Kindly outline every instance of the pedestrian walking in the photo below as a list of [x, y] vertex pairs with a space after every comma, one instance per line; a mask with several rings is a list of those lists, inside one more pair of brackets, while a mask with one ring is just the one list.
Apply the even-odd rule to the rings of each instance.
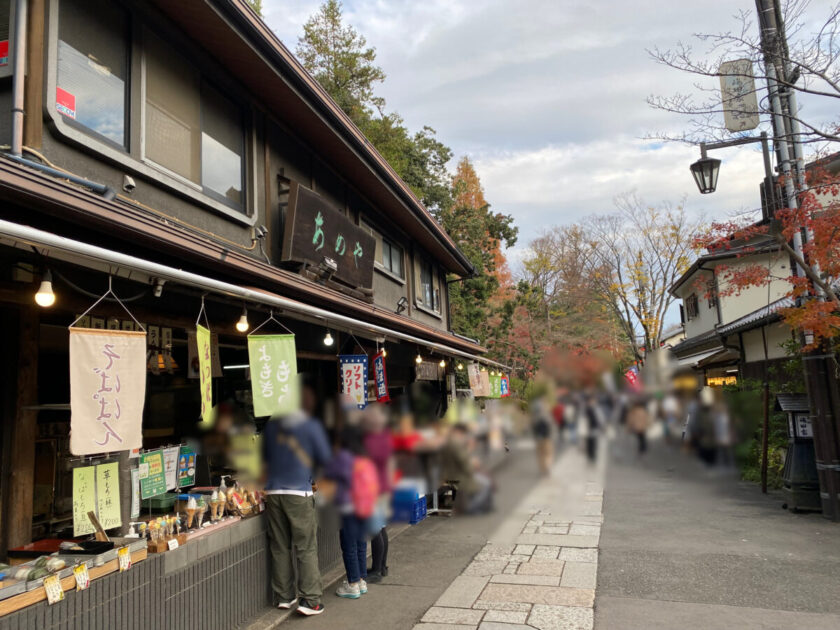
[[641, 457], [647, 452], [647, 432], [649, 425], [649, 420], [650, 416], [646, 405], [643, 400], [636, 400], [633, 404], [628, 412], [627, 419], [627, 427], [628, 431], [636, 436], [638, 445], [637, 454]]
[[[302, 391], [302, 410], [270, 421], [266, 425], [263, 438], [264, 455], [267, 466], [266, 495], [266, 507], [272, 571], [271, 582], [275, 606], [282, 609], [290, 609], [297, 603], [299, 613], [309, 616], [323, 613], [324, 607], [320, 601], [323, 591], [318, 562], [317, 539], [317, 517], [313, 487], [313, 480], [316, 471], [326, 465], [330, 458], [330, 448], [323, 426], [311, 414], [315, 407], [314, 391], [305, 386]], [[297, 584], [293, 562], [292, 549], [297, 562]]]
[[367, 579], [368, 583], [379, 583], [388, 573], [388, 554], [389, 540], [385, 525], [389, 516], [391, 489], [391, 482], [394, 476], [395, 465], [391, 432], [387, 426], [387, 419], [384, 408], [376, 403], [366, 407], [362, 421], [364, 451], [376, 467], [379, 483], [379, 497], [373, 519], [377, 525], [381, 522], [381, 527], [373, 527], [371, 542], [372, 561]]
[[553, 460], [553, 446], [551, 438], [551, 422], [546, 402], [542, 397], [538, 397], [531, 403], [532, 425], [532, 429], [536, 445], [536, 451], [539, 471], [542, 476], [549, 476]]

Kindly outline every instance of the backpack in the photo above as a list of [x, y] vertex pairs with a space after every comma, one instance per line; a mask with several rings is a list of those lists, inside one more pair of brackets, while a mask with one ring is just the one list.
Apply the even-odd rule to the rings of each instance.
[[356, 517], [365, 519], [373, 515], [379, 493], [379, 482], [377, 470], [373, 462], [365, 457], [355, 457], [353, 462], [350, 492]]

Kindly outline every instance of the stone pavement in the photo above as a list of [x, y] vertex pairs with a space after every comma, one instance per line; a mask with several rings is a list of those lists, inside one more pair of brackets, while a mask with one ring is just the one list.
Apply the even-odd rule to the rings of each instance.
[[604, 466], [590, 466], [578, 450], [569, 448], [558, 459], [550, 476], [539, 481], [510, 515], [506, 518], [471, 562], [424, 615], [413, 630], [591, 630], [593, 626], [593, 610], [598, 562], [598, 549], [602, 520]]

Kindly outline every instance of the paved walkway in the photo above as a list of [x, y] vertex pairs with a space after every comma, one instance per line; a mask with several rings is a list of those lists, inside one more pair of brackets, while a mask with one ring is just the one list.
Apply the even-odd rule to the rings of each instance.
[[645, 461], [638, 462], [623, 434], [618, 435], [612, 450], [624, 445], [624, 455], [610, 461], [604, 510], [605, 520], [601, 541], [595, 625], [598, 630], [661, 630], [677, 628], [711, 630], [786, 630], [799, 627], [819, 630], [840, 629], [840, 526], [816, 514], [793, 514], [780, 508], [784, 500], [778, 494], [762, 495], [757, 485], [710, 473], [697, 463], [656, 442]]
[[550, 477], [540, 480], [494, 532], [472, 561], [425, 613], [413, 630], [591, 630], [593, 626], [593, 610], [598, 562], [598, 549], [602, 520], [604, 466], [591, 467], [576, 449], [567, 449], [557, 461]]

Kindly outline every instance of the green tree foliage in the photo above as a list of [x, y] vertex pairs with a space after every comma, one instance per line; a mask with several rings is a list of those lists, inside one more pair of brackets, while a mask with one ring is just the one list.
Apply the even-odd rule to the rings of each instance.
[[263, 16], [262, 9], [262, 0], [247, 0], [248, 3], [255, 12], [261, 17]]
[[298, 42], [296, 53], [304, 66], [365, 135], [429, 210], [437, 216], [451, 200], [449, 181], [446, 165], [452, 156], [452, 150], [437, 139], [434, 130], [427, 126], [412, 135], [398, 113], [386, 113], [384, 99], [376, 95], [374, 88], [386, 78], [384, 71], [377, 65], [375, 48], [368, 46], [366, 39], [351, 26], [343, 23], [342, 6], [338, 0], [326, 0], [304, 26], [304, 33]]

